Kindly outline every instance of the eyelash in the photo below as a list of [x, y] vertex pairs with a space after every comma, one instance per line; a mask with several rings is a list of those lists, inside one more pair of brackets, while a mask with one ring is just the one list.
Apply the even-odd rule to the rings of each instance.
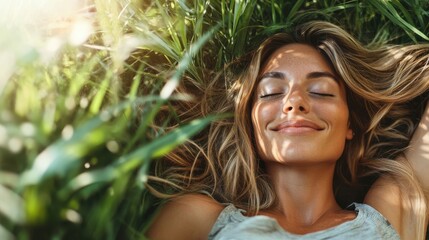
[[269, 94], [261, 95], [260, 97], [261, 99], [266, 98], [270, 98], [278, 96], [284, 94], [282, 93], [271, 93]]
[[309, 93], [311, 94], [323, 97], [334, 97], [334, 95], [333, 94], [325, 93], [311, 92]]
[[[334, 95], [332, 94], [326, 93], [310, 92], [309, 92], [310, 94], [322, 97], [334, 97]], [[284, 94], [282, 93], [271, 93], [269, 94], [261, 95], [260, 97], [261, 99], [266, 98], [270, 98], [278, 96]]]

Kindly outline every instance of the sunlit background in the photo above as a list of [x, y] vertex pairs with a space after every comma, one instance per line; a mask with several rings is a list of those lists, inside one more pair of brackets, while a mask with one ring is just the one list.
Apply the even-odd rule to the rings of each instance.
[[2, 90], [4, 86], [20, 62], [26, 63], [38, 58], [47, 63], [57, 56], [59, 51], [64, 44], [79, 45], [84, 43], [92, 32], [93, 28], [92, 23], [94, 14], [91, 11], [92, 6], [89, 1], [81, 0], [72, 0], [68, 1], [58, 0], [0, 0], [0, 63], [2, 67], [0, 74], [0, 89]]
[[[216, 73], [226, 64], [255, 48], [264, 37], [304, 21], [315, 19], [328, 20], [343, 26], [363, 42], [373, 44], [427, 42], [429, 29], [429, 1], [333, 0], [314, 1], [236, 0], [226, 1], [182, 0], [0, 0], [0, 239], [144, 239], [144, 232], [161, 201], [148, 193], [146, 184], [150, 176], [150, 162], [158, 160], [207, 126], [217, 116], [195, 119], [183, 119], [175, 110], [176, 103], [184, 98], [175, 91], [180, 81], [204, 85], [211, 81]], [[196, 96], [204, 93], [195, 91]]]

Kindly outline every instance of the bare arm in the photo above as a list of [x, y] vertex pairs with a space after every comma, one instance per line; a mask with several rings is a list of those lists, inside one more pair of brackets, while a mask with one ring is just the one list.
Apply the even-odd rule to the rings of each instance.
[[207, 196], [195, 194], [189, 194], [173, 199], [164, 205], [146, 234], [149, 239], [154, 240], [175, 239], [179, 240], [184, 239], [207, 239], [208, 235], [218, 216], [222, 210], [223, 206]]
[[384, 216], [398, 233], [400, 235], [400, 239], [417, 239], [416, 233], [412, 231], [414, 222], [407, 221], [409, 218], [407, 214], [409, 206], [407, 203], [402, 200], [401, 194], [401, 190], [397, 182], [391, 178], [386, 176], [380, 176], [371, 187], [364, 199], [364, 203], [368, 204], [374, 208]]
[[422, 118], [411, 140], [409, 149], [405, 152], [405, 156], [410, 163], [422, 187], [426, 194], [427, 199], [428, 198], [429, 186], [429, 176], [428, 172], [429, 168], [429, 104], [427, 104], [426, 108], [422, 116]]
[[[402, 239], [416, 239], [415, 233], [411, 231], [412, 227], [410, 221], [407, 221], [407, 214], [409, 206], [408, 203], [403, 201], [401, 196], [402, 192], [398, 184], [392, 179], [382, 175], [371, 187], [365, 198], [365, 202], [379, 211], [392, 225], [398, 232]], [[411, 166], [421, 185], [428, 199], [429, 185], [429, 176], [428, 172], [429, 168], [429, 104], [428, 104], [422, 116], [422, 118], [411, 140], [409, 148], [405, 152], [405, 156]], [[403, 161], [404, 159], [399, 156], [398, 161]]]

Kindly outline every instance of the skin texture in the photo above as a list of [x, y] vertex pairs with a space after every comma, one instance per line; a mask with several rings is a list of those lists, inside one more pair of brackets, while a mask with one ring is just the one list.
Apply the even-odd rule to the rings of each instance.
[[191, 239], [200, 240], [207, 239], [208, 235], [218, 216], [223, 209], [225, 207], [214, 200], [204, 195], [194, 194], [188, 194], [183, 196], [173, 199], [164, 205], [154, 221], [146, 235], [149, 239], [160, 240], [164, 240], [175, 239], [180, 240]]
[[[257, 152], [264, 163], [267, 172], [271, 179], [279, 203], [272, 208], [261, 211], [257, 214], [273, 217], [287, 231], [298, 234], [303, 234], [323, 230], [356, 218], [355, 212], [344, 210], [336, 203], [332, 187], [335, 164], [343, 152], [346, 141], [353, 139], [353, 132], [349, 125], [349, 114], [344, 85], [336, 76], [329, 64], [317, 50], [309, 46], [301, 44], [287, 44], [273, 53], [261, 70], [260, 79], [254, 94], [251, 117], [255, 134]], [[225, 207], [209, 197], [196, 194], [189, 194], [171, 200], [161, 210], [147, 234], [150, 239], [206, 239], [219, 214]], [[393, 179], [381, 177], [374, 183], [363, 201], [378, 210], [393, 226], [404, 239], [410, 239], [407, 231], [407, 223], [402, 221], [403, 217], [402, 204], [399, 197], [400, 191]], [[414, 139], [412, 143], [417, 151], [407, 153], [411, 156], [417, 156], [426, 153], [426, 149], [420, 147], [424, 144], [428, 145], [427, 114], [416, 133], [425, 136], [422, 141]], [[420, 163], [415, 161], [415, 166]], [[421, 157], [416, 159], [425, 160]]]
[[[412, 138], [410, 143], [411, 147], [405, 152], [405, 157], [409, 160], [413, 167], [422, 185], [423, 189], [429, 189], [429, 174], [426, 173], [429, 168], [429, 161], [424, 161], [425, 159], [429, 159], [429, 105], [427, 105], [423, 116]], [[429, 200], [429, 192], [425, 195]]]
[[349, 127], [348, 118], [349, 114], [344, 87], [322, 55], [313, 47], [301, 44], [290, 44], [280, 48], [271, 55], [261, 72], [261, 76], [254, 95], [252, 111], [252, 120], [258, 153], [260, 157], [264, 162], [267, 172], [271, 178], [279, 201], [278, 206], [261, 213], [275, 218], [289, 232], [301, 234], [317, 231], [331, 227], [355, 217], [354, 212], [343, 211], [336, 202], [332, 188], [332, 181], [336, 162], [344, 150], [345, 142], [353, 137], [352, 131]]
[[289, 44], [277, 50], [271, 57], [261, 72], [262, 77], [255, 92], [252, 114], [252, 119], [258, 151], [261, 158], [266, 161], [274, 161], [287, 164], [303, 164], [325, 162], [335, 163], [343, 151], [346, 139], [352, 139], [352, 131], [348, 126], [348, 110], [344, 86], [335, 76], [334, 72], [317, 50], [309, 46], [301, 44]]

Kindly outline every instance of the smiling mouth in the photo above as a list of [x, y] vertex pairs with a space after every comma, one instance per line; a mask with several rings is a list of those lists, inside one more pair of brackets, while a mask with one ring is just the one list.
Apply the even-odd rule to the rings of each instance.
[[324, 128], [313, 122], [305, 120], [302, 120], [298, 121], [287, 121], [280, 124], [274, 127], [272, 130], [277, 132], [284, 133], [295, 134], [299, 134], [317, 131], [323, 130]]

